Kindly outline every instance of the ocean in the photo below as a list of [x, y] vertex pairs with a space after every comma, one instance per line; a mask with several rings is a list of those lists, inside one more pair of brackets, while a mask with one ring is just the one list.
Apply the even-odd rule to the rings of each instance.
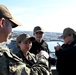
[[55, 52], [54, 47], [55, 46], [57, 46], [59, 42], [60, 45], [64, 44], [63, 43], [63, 41], [54, 40], [56, 41], [51, 41], [47, 42], [49, 48], [51, 52]]

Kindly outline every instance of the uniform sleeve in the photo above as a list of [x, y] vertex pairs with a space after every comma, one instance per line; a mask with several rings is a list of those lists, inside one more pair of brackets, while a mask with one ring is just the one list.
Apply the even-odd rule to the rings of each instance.
[[55, 51], [55, 56], [56, 54], [57, 58], [61, 57], [63, 53], [63, 50], [61, 49], [57, 51]]
[[52, 75], [52, 73], [50, 69], [49, 71], [49, 67], [48, 60], [46, 58], [41, 56], [41, 58], [40, 56], [38, 61], [39, 62], [37, 62], [30, 67], [32, 68], [28, 68], [25, 63], [24, 63], [17, 57], [9, 52], [5, 51], [7, 52], [0, 52], [1, 56], [0, 57], [0, 75], [14, 75], [12, 74], [17, 75]]
[[49, 68], [48, 60], [46, 58], [40, 57], [37, 63], [32, 66], [30, 71], [30, 75], [52, 75], [52, 73], [50, 69]]
[[0, 52], [0, 75], [9, 75], [9, 72], [7, 68], [8, 66], [8, 61], [4, 55], [2, 55], [4, 54]]
[[45, 49], [47, 53], [48, 52], [49, 55], [51, 51], [50, 50], [47, 43], [45, 41], [44, 44], [45, 42], [44, 51]]

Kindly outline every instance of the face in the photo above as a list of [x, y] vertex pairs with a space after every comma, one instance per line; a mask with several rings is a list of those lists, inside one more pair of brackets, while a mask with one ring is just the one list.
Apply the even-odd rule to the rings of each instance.
[[36, 39], [37, 40], [41, 40], [43, 37], [43, 32], [36, 32], [34, 35]]
[[70, 44], [74, 39], [73, 34], [71, 34], [63, 38], [64, 40], [65, 45], [66, 44]]
[[11, 22], [7, 19], [2, 18], [1, 20], [0, 18], [0, 42], [6, 42], [8, 38], [12, 31], [12, 22]]
[[32, 46], [32, 42], [29, 40], [25, 41], [23, 43], [23, 40], [20, 44], [19, 42], [18, 45], [20, 48], [22, 52], [26, 52], [29, 51]]

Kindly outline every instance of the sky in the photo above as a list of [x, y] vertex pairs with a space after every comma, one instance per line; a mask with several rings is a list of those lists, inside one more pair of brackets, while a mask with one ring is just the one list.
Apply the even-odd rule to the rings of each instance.
[[22, 26], [19, 26], [13, 29], [13, 30], [26, 31], [33, 31], [34, 27], [36, 26], [40, 26], [45, 30], [43, 31], [50, 32], [63, 32], [63, 29], [67, 27], [70, 27], [74, 29], [75, 31], [76, 29], [76, 0], [0, 0], [0, 4], [2, 4], [8, 7], [8, 8], [12, 14], [14, 18], [18, 21], [22, 23]]

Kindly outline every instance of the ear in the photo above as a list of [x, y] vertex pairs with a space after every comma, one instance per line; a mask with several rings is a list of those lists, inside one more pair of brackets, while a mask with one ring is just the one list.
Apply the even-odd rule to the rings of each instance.
[[16, 44], [19, 46], [20, 46], [20, 43]]
[[0, 18], [0, 25], [2, 25], [2, 18]]
[[0, 28], [4, 26], [3, 25], [5, 20], [6, 19], [2, 18], [0, 20]]

